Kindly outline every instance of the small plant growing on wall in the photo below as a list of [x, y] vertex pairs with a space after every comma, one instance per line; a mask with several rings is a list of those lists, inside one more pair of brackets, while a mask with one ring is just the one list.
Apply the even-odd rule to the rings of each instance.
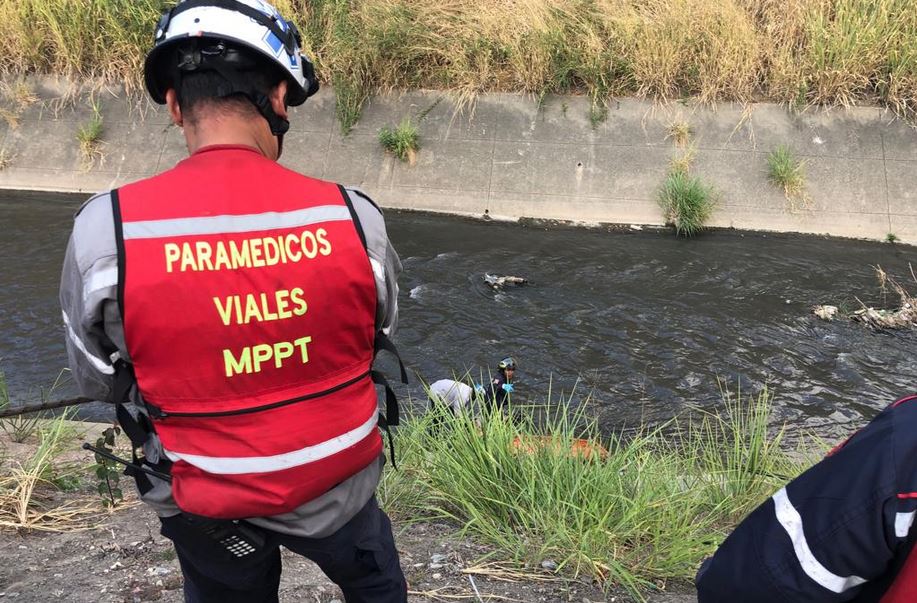
[[676, 121], [669, 125], [666, 138], [671, 138], [677, 146], [683, 148], [687, 146], [693, 133], [691, 126], [686, 121]]
[[81, 125], [77, 132], [77, 139], [79, 143], [81, 155], [85, 169], [89, 169], [94, 165], [97, 160], [101, 162], [104, 157], [101, 150], [103, 129], [103, 119], [98, 105], [94, 103], [92, 107], [93, 113], [88, 122]]
[[391, 153], [399, 159], [412, 165], [416, 162], [416, 154], [420, 147], [419, 142], [419, 133], [418, 128], [410, 118], [405, 118], [396, 128], [383, 127], [379, 132], [379, 139], [380, 143], [386, 151]]
[[17, 128], [19, 124], [19, 120], [22, 113], [26, 108], [38, 100], [37, 97], [28, 83], [22, 80], [19, 80], [13, 83], [7, 82], [0, 83], [0, 97], [4, 101], [2, 106], [0, 106], [0, 118], [6, 121], [10, 128]]
[[780, 145], [767, 156], [768, 176], [772, 183], [782, 188], [787, 199], [794, 210], [808, 205], [809, 197], [806, 191], [804, 162], [796, 157], [794, 152], [786, 145]]
[[702, 230], [710, 216], [716, 203], [716, 193], [712, 188], [704, 184], [699, 178], [692, 176], [685, 170], [673, 167], [667, 176], [658, 194], [658, 201], [663, 210], [664, 217], [666, 224], [673, 225], [676, 230], [676, 235], [693, 236]]

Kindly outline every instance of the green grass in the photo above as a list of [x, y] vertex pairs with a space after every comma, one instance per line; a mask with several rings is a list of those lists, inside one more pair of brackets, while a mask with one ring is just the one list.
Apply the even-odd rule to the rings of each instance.
[[101, 151], [100, 146], [102, 141], [103, 127], [103, 119], [98, 106], [94, 103], [92, 107], [93, 113], [89, 120], [79, 127], [76, 135], [79, 145], [82, 158], [86, 167], [91, 167], [97, 158], [101, 158]]
[[391, 153], [403, 162], [414, 164], [416, 157], [416, 153], [419, 149], [419, 131], [417, 125], [414, 124], [410, 118], [405, 118], [396, 128], [384, 127], [380, 130], [378, 136], [380, 143], [386, 151]]
[[[50, 414], [45, 412], [33, 412], [7, 417], [0, 419], [0, 428], [13, 442], [24, 443], [34, 437]], [[24, 404], [43, 404], [51, 400], [57, 390], [64, 383], [66, 369], [60, 372], [54, 382], [47, 388], [43, 386], [38, 388], [37, 399], [29, 399]], [[0, 369], [0, 410], [10, 409], [12, 402], [4, 372]]]
[[689, 237], [698, 234], [704, 227], [711, 214], [716, 203], [715, 191], [709, 186], [704, 184], [698, 177], [691, 176], [686, 169], [675, 167], [669, 172], [658, 193], [658, 201], [663, 210], [665, 222], [675, 227], [677, 235], [683, 235]]
[[[397, 432], [399, 470], [386, 472], [379, 493], [383, 506], [397, 516], [450, 518], [467, 533], [496, 548], [491, 558], [533, 564], [548, 557], [557, 561], [561, 572], [596, 579], [606, 586], [621, 585], [639, 596], [658, 581], [691, 579], [699, 563], [743, 516], [805, 468], [807, 462], [794, 460], [780, 448], [782, 431], [770, 431], [771, 395], [766, 391], [746, 400], [725, 391], [722, 415], [696, 412], [693, 421], [673, 421], [661, 426], [643, 428], [627, 436], [601, 437], [594, 421], [585, 416], [589, 401], [548, 394], [551, 409], [522, 413], [516, 423], [497, 413], [481, 426], [468, 416], [458, 418], [446, 432], [431, 432], [431, 414], [409, 420]], [[609, 451], [608, 458], [585, 460], [564, 453], [576, 437], [603, 443]], [[512, 444], [517, 435], [534, 433], [545, 434], [557, 444], [534, 453], [515, 452]]]
[[893, 244], [897, 243], [899, 239], [897, 235], [891, 232], [886, 234], [886, 242]]
[[804, 163], [796, 157], [795, 153], [787, 145], [780, 145], [769, 154], [767, 158], [769, 180], [783, 189], [788, 199], [799, 199], [805, 192], [805, 174]]
[[[878, 102], [905, 114], [917, 112], [917, 13], [912, 0], [683, 0], [527, 0], [519, 4], [476, 0], [448, 4], [435, 0], [314, 0], [308, 3], [278, 0], [280, 10], [300, 25], [308, 53], [315, 58], [320, 76], [336, 88], [338, 116], [346, 133], [359, 118], [365, 99], [376, 91], [417, 88], [451, 90], [465, 98], [484, 91], [524, 92], [541, 99], [548, 93], [580, 93], [593, 99], [590, 118], [597, 125], [606, 115], [605, 103], [611, 96], [634, 95], [673, 100], [692, 96], [704, 101], [766, 99], [798, 106]], [[92, 0], [74, 9], [73, 0], [0, 0], [0, 69], [10, 75], [37, 72], [81, 78], [102, 77], [141, 90], [141, 64], [165, 0]]]

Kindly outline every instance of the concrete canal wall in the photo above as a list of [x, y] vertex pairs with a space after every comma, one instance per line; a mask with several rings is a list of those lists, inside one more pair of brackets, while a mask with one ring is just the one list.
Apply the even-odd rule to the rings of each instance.
[[[344, 137], [335, 118], [333, 90], [325, 89], [293, 113], [291, 133], [287, 136], [283, 163], [310, 175], [362, 187], [386, 207], [512, 219], [526, 217], [580, 222], [660, 225], [664, 219], [655, 198], [673, 157], [681, 154], [669, 132], [672, 123], [688, 123], [695, 157], [690, 171], [717, 189], [719, 201], [710, 226], [884, 239], [891, 233], [902, 242], [917, 244], [917, 130], [888, 111], [875, 107], [794, 112], [773, 104], [693, 106], [691, 102], [655, 103], [624, 98], [611, 104], [605, 120], [593, 124], [587, 97], [547, 97], [541, 105], [528, 97], [488, 93], [460, 110], [449, 96], [439, 92], [416, 92], [371, 98], [355, 128]], [[181, 133], [161, 108], [112, 88], [82, 93], [69, 82], [44, 78], [28, 81], [37, 98], [18, 105], [7, 97], [8, 122], [0, 126], [0, 188], [91, 193], [156, 173], [173, 165], [187, 154]], [[783, 191], [767, 180], [768, 152], [785, 143], [805, 162], [807, 203], [789, 203]], [[421, 147], [414, 165], [405, 164], [384, 152], [377, 139], [379, 128], [396, 124], [408, 116], [420, 125]], [[76, 132], [92, 118], [94, 102], [103, 118], [100, 154], [90, 166], [80, 152]]]

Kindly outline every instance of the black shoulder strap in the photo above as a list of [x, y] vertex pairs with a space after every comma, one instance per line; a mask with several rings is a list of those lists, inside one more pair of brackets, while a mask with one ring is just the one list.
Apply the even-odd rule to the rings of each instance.
[[359, 237], [363, 245], [364, 249], [368, 251], [367, 242], [361, 222], [347, 190], [342, 185], [338, 184], [339, 190], [346, 204]]
[[117, 302], [122, 322], [124, 321], [124, 299], [126, 268], [126, 260], [122, 216], [119, 194], [119, 189], [113, 189], [110, 194], [111, 198], [115, 238], [117, 254], [117, 273], [118, 278], [117, 287]]

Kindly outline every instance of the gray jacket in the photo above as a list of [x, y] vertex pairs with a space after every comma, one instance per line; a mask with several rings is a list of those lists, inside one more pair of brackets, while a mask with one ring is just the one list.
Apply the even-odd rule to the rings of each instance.
[[[106, 192], [93, 197], [77, 211], [63, 266], [60, 295], [70, 368], [76, 383], [84, 396], [111, 402], [114, 374], [113, 363], [119, 358], [129, 361], [118, 303], [118, 262], [110, 193]], [[384, 460], [381, 455], [377, 461], [323, 495], [286, 514], [250, 519], [254, 524], [283, 533], [314, 538], [325, 537], [339, 529], [365, 505], [378, 485]], [[362, 225], [375, 280], [378, 300], [376, 326], [391, 335], [397, 324], [397, 278], [402, 269], [400, 261], [388, 238], [383, 217], [379, 209], [356, 189], [347, 188], [348, 193]], [[167, 517], [180, 513], [172, 497], [170, 483], [151, 477], [154, 488], [142, 497], [160, 516]], [[162, 454], [161, 444], [154, 437], [143, 450], [151, 462], [157, 462]], [[130, 393], [135, 404], [142, 401], [136, 387]]]

